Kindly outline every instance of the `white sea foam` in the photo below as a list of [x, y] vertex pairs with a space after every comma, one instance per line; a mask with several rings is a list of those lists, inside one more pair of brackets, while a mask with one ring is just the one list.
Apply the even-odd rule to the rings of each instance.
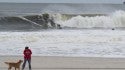
[[[84, 28], [91, 28], [98, 27], [107, 28], [111, 28], [120, 27], [118, 28], [123, 27], [125, 27], [125, 19], [124, 21], [125, 17], [125, 11], [117, 11], [113, 13], [106, 16], [101, 16], [87, 17], [88, 16], [84, 17], [79, 15], [71, 18], [72, 19], [70, 19], [63, 21], [62, 18], [56, 20], [57, 23], [62, 25], [64, 27], [69, 27]], [[59, 18], [59, 15], [58, 16]]]
[[33, 52], [33, 56], [81, 56], [79, 57], [87, 56], [91, 56], [98, 57], [96, 56], [103, 57], [124, 57], [125, 55], [125, 42], [124, 44], [125, 38], [125, 31], [123, 30], [90, 30], [78, 29], [76, 30], [49, 30], [37, 32], [0, 32], [0, 55], [22, 55], [23, 50], [26, 45], [30, 47], [31, 48]]

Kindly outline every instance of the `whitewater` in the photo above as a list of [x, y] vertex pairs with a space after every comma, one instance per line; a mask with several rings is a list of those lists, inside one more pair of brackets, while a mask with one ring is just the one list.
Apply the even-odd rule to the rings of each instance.
[[[91, 17], [87, 16], [84, 16], [78, 15], [69, 19], [65, 19], [65, 18], [61, 16], [63, 15], [59, 15], [58, 14], [58, 19], [56, 19], [56, 23], [60, 24], [62, 27], [66, 27], [77, 28], [124, 28], [125, 26], [125, 19], [124, 21], [125, 17], [125, 12], [121, 10], [117, 10], [119, 11], [116, 11], [112, 13], [105, 15], [97, 16], [99, 15]], [[60, 16], [60, 19], [59, 17]]]
[[0, 51], [0, 55], [22, 55], [23, 50], [25, 46], [29, 46], [32, 50], [33, 52], [33, 56], [68, 56], [72, 57], [74, 56], [81, 57], [85, 56], [94, 57], [124, 57], [125, 55], [125, 42], [124, 44], [125, 38], [125, 31], [123, 30], [89, 30], [79, 29], [69, 30], [63, 29], [61, 30], [48, 30], [37, 32], [0, 32], [0, 44], [1, 46]]
[[[101, 4], [97, 5], [93, 4], [83, 4], [85, 5], [79, 4], [33, 4], [35, 5], [29, 4], [0, 4], [0, 55], [8, 56], [9, 55], [23, 55], [23, 51], [25, 47], [25, 46], [29, 46], [33, 53], [33, 56], [58, 56], [79, 57], [125, 57], [125, 19], [125, 14], [124, 5], [105, 5]], [[42, 14], [47, 12], [49, 14], [50, 18], [48, 18], [47, 23], [47, 28], [44, 28], [43, 16]], [[54, 24], [53, 26], [50, 22], [50, 20], [53, 20]], [[61, 28], [57, 27], [59, 24]], [[97, 9], [97, 6], [99, 6], [99, 9]], [[26, 10], [24, 6], [26, 6]]]
[[[1, 46], [0, 51], [0, 55], [22, 55], [23, 49], [24, 51], [25, 46], [29, 46], [32, 50], [33, 52], [33, 56], [60, 56], [79, 57], [124, 57], [125, 55], [125, 42], [124, 44], [125, 38], [124, 24], [125, 12], [123, 11], [117, 11], [113, 13], [105, 16], [104, 16], [84, 17], [79, 15], [77, 16], [72, 17], [68, 19], [64, 19], [63, 15], [59, 14], [56, 14], [52, 15], [56, 23], [61, 25], [62, 29], [45, 29], [33, 31], [26, 31], [22, 29], [22, 32], [21, 30], [17, 31], [15, 30], [9, 31], [1, 31], [0, 34], [0, 44]], [[34, 24], [37, 24], [35, 23], [31, 22]], [[24, 19], [27, 21], [29, 20]]]

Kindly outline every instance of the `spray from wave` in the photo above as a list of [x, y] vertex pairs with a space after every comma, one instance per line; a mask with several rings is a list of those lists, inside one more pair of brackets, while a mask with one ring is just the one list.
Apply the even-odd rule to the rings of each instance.
[[[68, 27], [83, 28], [118, 28], [125, 27], [125, 19], [124, 21], [125, 17], [125, 11], [117, 11], [112, 14], [99, 16], [91, 16], [93, 17], [89, 16], [83, 16], [79, 15], [66, 20], [62, 20], [65, 19], [63, 17], [60, 19], [56, 20], [56, 23], [60, 24], [62, 27]], [[60, 17], [59, 15], [58, 17]]]

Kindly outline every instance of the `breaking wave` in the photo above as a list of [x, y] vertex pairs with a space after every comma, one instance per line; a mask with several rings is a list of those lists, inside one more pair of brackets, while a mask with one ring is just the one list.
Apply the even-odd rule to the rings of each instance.
[[125, 11], [117, 11], [111, 14], [98, 16], [99, 15], [95, 16], [83, 16], [79, 15], [71, 18], [67, 20], [61, 21], [63, 20], [57, 21], [57, 22], [64, 27], [68, 27], [81, 28], [118, 28], [125, 27], [125, 19], [124, 21], [125, 17]]
[[0, 18], [0, 29], [3, 30], [31, 30], [29, 29], [33, 30], [38, 29], [38, 30], [43, 29], [51, 29], [55, 28], [53, 29], [68, 28], [124, 28], [125, 26], [125, 11], [120, 11], [122, 10], [118, 11], [117, 11], [111, 14], [50, 14], [50, 13], [38, 15], [29, 15], [23, 16], [3, 17]]

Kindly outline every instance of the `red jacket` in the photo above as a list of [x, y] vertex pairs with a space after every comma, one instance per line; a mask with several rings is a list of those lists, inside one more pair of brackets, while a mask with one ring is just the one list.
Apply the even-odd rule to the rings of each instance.
[[24, 54], [24, 58], [27, 59], [31, 59], [31, 57], [32, 51], [29, 49], [25, 49], [23, 53]]

